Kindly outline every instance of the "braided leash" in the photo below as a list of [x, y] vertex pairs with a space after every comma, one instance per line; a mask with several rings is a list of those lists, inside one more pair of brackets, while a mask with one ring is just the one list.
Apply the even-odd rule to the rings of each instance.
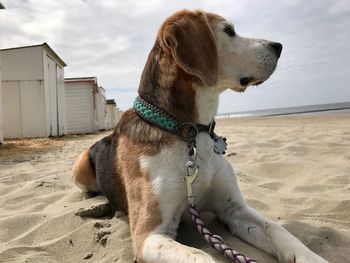
[[189, 207], [188, 209], [194, 223], [198, 232], [203, 236], [207, 243], [209, 243], [211, 247], [212, 247], [222, 254], [228, 258], [233, 262], [244, 263], [256, 263], [258, 262], [254, 260], [249, 258], [230, 247], [226, 244], [225, 244], [223, 240], [220, 236], [214, 235], [205, 227], [203, 222], [200, 217], [200, 213], [199, 210], [195, 204], [190, 202]]
[[189, 160], [185, 167], [185, 174], [184, 181], [186, 182], [187, 196], [189, 203], [189, 212], [195, 225], [198, 232], [203, 236], [207, 243], [212, 247], [222, 254], [228, 258], [233, 262], [242, 263], [257, 263], [257, 261], [251, 259], [236, 251], [227, 245], [220, 236], [214, 235], [205, 227], [203, 222], [200, 217], [200, 213], [199, 210], [195, 204], [192, 186], [192, 184], [198, 176], [198, 167], [196, 164], [197, 153], [195, 147], [192, 147], [189, 153]]

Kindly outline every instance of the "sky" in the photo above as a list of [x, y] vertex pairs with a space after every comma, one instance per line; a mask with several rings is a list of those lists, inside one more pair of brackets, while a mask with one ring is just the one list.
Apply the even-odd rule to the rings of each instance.
[[154, 42], [159, 27], [166, 17], [178, 10], [198, 8], [218, 14], [233, 22], [237, 32], [240, 36], [262, 38], [282, 43], [284, 47], [277, 69], [268, 81], [257, 87], [251, 87], [244, 93], [237, 93], [230, 90], [223, 93], [220, 98], [219, 113], [297, 106], [350, 101], [350, 1], [346, 0], [244, 0], [203, 0], [199, 1], [187, 0], [170, 1], [160, 0], [137, 1], [119, 0], [59, 0], [1, 0], [7, 9], [0, 12], [0, 48], [6, 48], [38, 44], [47, 42], [66, 63], [65, 77], [97, 76], [99, 85], [106, 89], [107, 99], [115, 99], [119, 108], [125, 110], [131, 107], [137, 92], [140, 77], [149, 52]]

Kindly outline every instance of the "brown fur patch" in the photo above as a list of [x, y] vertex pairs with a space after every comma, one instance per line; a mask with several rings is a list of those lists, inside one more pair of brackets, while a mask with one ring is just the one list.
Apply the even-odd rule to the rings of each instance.
[[188, 121], [195, 121], [197, 116], [195, 104], [195, 92], [192, 86], [195, 83], [200, 83], [199, 79], [185, 72], [179, 67], [171, 56], [168, 51], [165, 52], [160, 46], [158, 41], [157, 41], [150, 53], [146, 64], [142, 74], [139, 89], [140, 96], [152, 104], [174, 116], [176, 118], [181, 122]]
[[87, 149], [82, 152], [75, 162], [73, 168], [72, 178], [77, 186], [83, 190], [83, 192], [91, 192], [98, 193], [99, 189], [96, 180], [96, 176], [93, 170], [92, 169], [89, 159], [89, 149]]
[[[154, 229], [162, 223], [161, 214], [158, 202], [152, 188], [147, 172], [140, 169], [139, 157], [146, 151], [151, 152], [151, 146], [145, 148], [124, 136], [119, 138], [118, 151], [118, 155], [119, 170], [122, 176], [126, 190], [129, 209], [129, 214], [130, 226], [133, 242], [134, 249], [138, 262], [142, 262], [141, 254], [143, 241]], [[153, 151], [157, 151], [155, 147]]]
[[[157, 149], [167, 144], [171, 144], [175, 137], [167, 132], [160, 129], [155, 126], [148, 123], [142, 120], [137, 114], [134, 109], [130, 109], [124, 113], [118, 124], [116, 128], [116, 136], [122, 135], [127, 137], [135, 143], [145, 145], [145, 151], [150, 153], [154, 151], [156, 146]], [[147, 146], [151, 144], [151, 150], [146, 150]]]
[[218, 55], [216, 45], [213, 34], [207, 20], [206, 13], [199, 11], [182, 10], [169, 17], [162, 25], [158, 34], [158, 39], [162, 47], [170, 50], [173, 58], [179, 67], [186, 72], [201, 79], [205, 85], [212, 86], [216, 84], [218, 71]]

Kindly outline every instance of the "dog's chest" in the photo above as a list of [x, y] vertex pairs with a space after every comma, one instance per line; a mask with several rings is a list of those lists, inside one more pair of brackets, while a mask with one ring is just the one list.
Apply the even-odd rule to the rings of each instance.
[[[185, 171], [185, 164], [189, 161], [187, 144], [180, 142], [172, 146], [162, 149], [157, 155], [140, 157], [141, 167], [148, 171], [153, 190], [159, 201], [161, 208], [165, 203], [166, 205], [165, 209], [170, 206], [179, 206], [186, 203], [186, 185], [184, 181]], [[197, 158], [196, 163], [199, 168], [198, 176], [193, 184], [193, 189], [196, 200], [201, 200], [204, 195], [209, 191], [212, 185], [214, 176], [217, 170], [216, 159], [220, 157], [213, 151], [213, 142], [208, 134], [199, 134], [197, 137]]]

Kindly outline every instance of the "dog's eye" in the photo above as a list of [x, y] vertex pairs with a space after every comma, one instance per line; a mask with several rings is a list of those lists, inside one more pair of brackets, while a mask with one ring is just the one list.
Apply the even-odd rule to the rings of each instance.
[[224, 32], [230, 36], [230, 37], [234, 37], [236, 34], [232, 26], [229, 25], [224, 28]]

